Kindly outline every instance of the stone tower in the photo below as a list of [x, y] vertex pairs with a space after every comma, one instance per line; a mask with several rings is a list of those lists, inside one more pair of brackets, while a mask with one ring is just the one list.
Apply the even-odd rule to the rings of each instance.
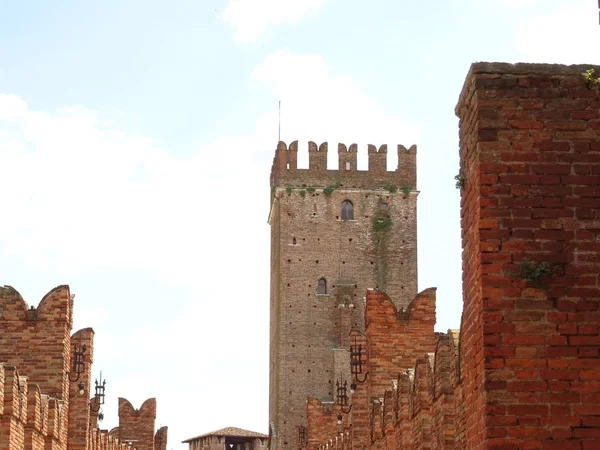
[[364, 294], [368, 288], [377, 288], [386, 292], [401, 310], [417, 293], [416, 145], [409, 148], [398, 145], [398, 169], [387, 172], [387, 146], [368, 146], [368, 171], [357, 171], [357, 146], [338, 144], [339, 170], [327, 170], [328, 144], [309, 143], [309, 169], [297, 169], [298, 144], [296, 140], [288, 146], [283, 142], [278, 142], [271, 173], [271, 207], [269, 215], [271, 234], [270, 347], [270, 423], [271, 449], [297, 449], [298, 427], [306, 426], [306, 404], [308, 396], [318, 398], [325, 402], [334, 400], [336, 379], [349, 379], [349, 333], [351, 329], [363, 330]]

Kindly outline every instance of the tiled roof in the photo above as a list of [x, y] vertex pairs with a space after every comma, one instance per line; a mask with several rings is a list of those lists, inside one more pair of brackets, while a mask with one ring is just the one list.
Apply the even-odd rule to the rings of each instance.
[[268, 437], [267, 435], [260, 433], [242, 429], [233, 427], [227, 427], [222, 429], [208, 433], [203, 434], [195, 437], [184, 440], [182, 443], [186, 443], [202, 438], [210, 436], [227, 437], [239, 437], [258, 438], [267, 439]]

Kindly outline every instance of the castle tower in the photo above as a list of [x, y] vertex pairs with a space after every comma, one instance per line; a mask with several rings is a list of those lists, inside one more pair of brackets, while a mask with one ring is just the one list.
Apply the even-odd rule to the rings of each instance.
[[385, 291], [401, 310], [417, 295], [416, 145], [408, 148], [398, 145], [398, 168], [394, 171], [387, 171], [387, 146], [368, 146], [368, 171], [357, 171], [357, 146], [338, 144], [339, 170], [327, 170], [328, 143], [309, 143], [309, 169], [297, 169], [297, 140], [288, 146], [283, 142], [278, 142], [271, 173], [271, 206], [269, 217], [271, 229], [270, 354], [270, 432], [272, 449], [296, 449], [298, 428], [306, 426], [306, 403], [308, 397], [315, 397], [325, 403], [334, 401], [336, 379], [349, 379], [349, 332], [353, 329], [364, 330], [364, 294], [369, 287]]

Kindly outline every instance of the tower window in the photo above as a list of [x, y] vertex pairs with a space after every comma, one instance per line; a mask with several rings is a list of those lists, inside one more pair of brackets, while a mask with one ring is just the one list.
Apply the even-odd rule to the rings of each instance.
[[318, 289], [317, 293], [320, 294], [327, 294], [327, 283], [325, 278], [321, 278], [318, 282]]
[[348, 160], [345, 164], [345, 168], [347, 171], [351, 170], [351, 164]]
[[348, 200], [346, 200], [342, 203], [341, 208], [341, 216], [343, 221], [354, 220], [353, 207], [353, 203]]

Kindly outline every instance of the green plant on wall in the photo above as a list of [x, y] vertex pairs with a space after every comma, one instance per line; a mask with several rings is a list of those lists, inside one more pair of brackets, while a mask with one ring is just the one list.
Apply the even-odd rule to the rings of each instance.
[[390, 217], [384, 216], [378, 216], [373, 218], [372, 228], [375, 233], [381, 233], [389, 230], [392, 226], [392, 220]]
[[411, 191], [411, 190], [410, 186], [403, 186], [401, 189], [405, 197], [408, 196]]
[[392, 194], [397, 192], [398, 190], [397, 186], [395, 185], [387, 185], [383, 186], [383, 189], [387, 190], [388, 192]]
[[307, 187], [307, 192], [311, 193], [311, 194], [315, 192], [316, 188], [314, 187]]
[[591, 89], [598, 90], [600, 90], [600, 76], [596, 76], [595, 70], [593, 69], [588, 69], [582, 74], [586, 82], [587, 87]]
[[292, 187], [291, 186], [287, 186], [286, 189], [286, 193], [287, 191], [288, 195], [291, 195], [292, 191]]
[[463, 189], [465, 184], [466, 178], [461, 170], [454, 178], [455, 182], [455, 187], [458, 189]]
[[323, 192], [327, 197], [331, 196], [335, 189], [339, 188], [341, 186], [338, 184], [334, 184], [336, 185], [331, 185], [324, 188]]
[[304, 198], [306, 196], [306, 192], [305, 190], [301, 190], [299, 193], [302, 198]]
[[538, 263], [524, 258], [519, 262], [518, 271], [510, 274], [513, 278], [520, 278], [532, 284], [538, 288], [546, 288], [545, 279], [552, 275], [552, 270], [549, 264], [545, 262]]

